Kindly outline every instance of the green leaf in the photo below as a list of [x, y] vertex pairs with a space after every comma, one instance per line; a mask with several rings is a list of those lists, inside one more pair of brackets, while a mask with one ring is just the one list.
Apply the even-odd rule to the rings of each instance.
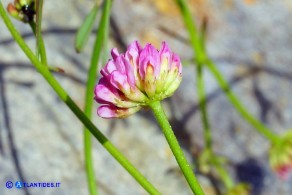
[[79, 29], [76, 35], [75, 40], [75, 48], [77, 53], [80, 53], [83, 49], [88, 40], [90, 33], [91, 33], [94, 22], [95, 21], [99, 6], [94, 6], [92, 10], [89, 12], [84, 21], [84, 22]]

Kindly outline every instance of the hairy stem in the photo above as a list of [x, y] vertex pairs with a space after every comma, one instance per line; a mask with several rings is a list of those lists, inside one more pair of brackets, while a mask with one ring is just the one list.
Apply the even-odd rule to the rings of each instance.
[[201, 188], [201, 187], [194, 174], [192, 169], [187, 161], [183, 152], [181, 149], [172, 129], [165, 114], [160, 102], [158, 101], [159, 102], [154, 102], [149, 105], [153, 112], [157, 121], [161, 128], [170, 147], [182, 172], [190, 187], [193, 193], [197, 195], [203, 195], [204, 193]]

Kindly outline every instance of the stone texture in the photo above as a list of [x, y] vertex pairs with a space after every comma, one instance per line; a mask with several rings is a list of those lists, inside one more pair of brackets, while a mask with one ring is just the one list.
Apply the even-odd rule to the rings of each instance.
[[[0, 20], [0, 111], [0, 194], [26, 194], [23, 190], [5, 188], [6, 180], [17, 181], [23, 177], [30, 182], [61, 182], [61, 188], [44, 189], [38, 188], [28, 190], [30, 194], [87, 194], [86, 176], [84, 171], [82, 125], [37, 72], [11, 38], [2, 20]], [[207, 45], [208, 50], [220, 70], [231, 84], [234, 91], [250, 111], [278, 134], [292, 127], [292, 104], [290, 100], [292, 88], [292, 37], [292, 26], [289, 20], [292, 16], [292, 5], [290, 0], [276, 1], [244, 0], [189, 0], [190, 6], [199, 23], [201, 18], [207, 15], [209, 23]], [[178, 11], [171, 0], [155, 1], [151, 0], [143, 1], [126, 0], [114, 1], [112, 15], [122, 37], [126, 44], [136, 39], [159, 46], [162, 40], [168, 41], [171, 48], [181, 56], [187, 66], [183, 69], [183, 82], [177, 93], [170, 99], [164, 103], [173, 126], [189, 159], [193, 161], [198, 150], [203, 147], [202, 130], [195, 86], [195, 69], [192, 65], [193, 53], [187, 42], [187, 34]], [[267, 158], [268, 142], [241, 118], [218, 87], [211, 73], [206, 69], [205, 74], [207, 92], [209, 97], [208, 108], [216, 152], [225, 156], [231, 161], [229, 169], [236, 181], [249, 181], [253, 186], [253, 194], [273, 195], [277, 194], [288, 195], [292, 193], [291, 179], [285, 182], [278, 179], [268, 166]], [[150, 181], [164, 194], [191, 194], [161, 133], [150, 112], [146, 110], [124, 120], [106, 120], [98, 118], [95, 114], [98, 104], [94, 104], [93, 121]], [[93, 34], [83, 54], [76, 54], [74, 50], [74, 35], [93, 2], [88, 0], [68, 0], [60, 1], [45, 1], [43, 21], [43, 31], [50, 65], [65, 68], [66, 74], [55, 74], [57, 78], [79, 106], [83, 107], [87, 70], [94, 38]], [[93, 149], [94, 162], [100, 194], [147, 194], [105, 150], [94, 140]], [[35, 46], [34, 38], [28, 27], [14, 20], [15, 24], [31, 47]], [[215, 193], [207, 177], [198, 175], [208, 195]], [[118, 32], [111, 31], [110, 47], [115, 45], [122, 49], [122, 45], [113, 38]], [[8, 5], [9, 0], [2, 0], [4, 5]]]

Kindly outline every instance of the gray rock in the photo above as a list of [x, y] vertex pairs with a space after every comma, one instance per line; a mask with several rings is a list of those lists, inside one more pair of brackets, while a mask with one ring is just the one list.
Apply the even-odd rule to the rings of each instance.
[[[82, 125], [33, 67], [23, 53], [12, 39], [2, 20], [0, 20], [0, 100], [0, 184], [0, 194], [25, 194], [24, 190], [4, 188], [8, 180], [15, 182], [24, 179], [29, 182], [61, 182], [61, 188], [27, 188], [29, 194], [88, 194], [83, 156], [83, 140]], [[207, 46], [209, 53], [244, 105], [258, 118], [275, 132], [281, 133], [292, 127], [292, 104], [290, 100], [292, 88], [291, 23], [287, 22], [292, 16], [292, 5], [289, 0], [277, 1], [257, 1], [253, 4], [249, 5], [240, 0], [228, 1], [211, 1], [194, 1], [200, 6], [196, 13], [198, 18], [207, 12], [209, 23]], [[158, 46], [162, 40], [166, 40], [174, 51], [180, 55], [185, 64], [189, 64], [183, 71], [183, 82], [174, 96], [164, 103], [173, 127], [190, 162], [194, 163], [197, 151], [203, 147], [202, 128], [198, 106], [196, 89], [195, 70], [192, 62], [193, 52], [187, 43], [188, 35], [185, 30], [181, 17], [170, 3], [165, 3], [163, 8], [154, 1], [114, 1], [112, 15], [126, 44], [136, 39], [146, 42], [151, 42]], [[272, 195], [277, 194], [287, 195], [292, 194], [291, 179], [282, 183], [270, 169], [267, 158], [269, 143], [241, 118], [218, 87], [217, 82], [209, 71], [205, 69], [206, 90], [208, 94], [208, 105], [209, 117], [213, 132], [214, 147], [216, 152], [227, 157], [231, 162], [229, 169], [234, 179], [252, 183], [254, 194]], [[95, 113], [98, 105], [94, 104], [92, 120], [141, 172], [164, 194], [191, 194], [164, 138], [151, 113], [145, 110], [124, 120], [106, 120], [98, 118]], [[76, 0], [67, 1], [45, 1], [43, 20], [43, 29], [49, 64], [65, 69], [66, 74], [55, 74], [56, 78], [82, 109], [84, 103], [85, 85], [89, 61], [94, 40], [94, 34], [90, 39], [83, 54], [76, 54], [74, 50], [74, 35], [93, 2]], [[108, 153], [98, 142], [93, 140], [93, 157], [100, 194], [147, 194], [136, 182]], [[31, 48], [35, 49], [35, 40], [28, 26], [13, 20], [17, 28], [23, 35]], [[213, 189], [208, 178], [198, 175], [207, 193], [214, 194]], [[122, 51], [122, 47], [112, 35], [109, 48], [115, 45]], [[2, 0], [5, 7], [10, 1]], [[110, 34], [117, 35], [117, 31]]]

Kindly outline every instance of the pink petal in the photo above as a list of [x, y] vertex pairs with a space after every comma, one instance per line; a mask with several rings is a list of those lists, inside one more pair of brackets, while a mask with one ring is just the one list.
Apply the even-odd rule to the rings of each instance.
[[137, 51], [139, 53], [142, 49], [142, 48], [138, 41], [137, 40], [133, 42], [128, 46], [127, 51]]
[[174, 53], [173, 53], [172, 58], [171, 62], [172, 60], [171, 69], [175, 66], [178, 68], [178, 73], [181, 74], [182, 72], [182, 66], [181, 61], [178, 55]]
[[161, 48], [159, 52], [160, 60], [162, 61], [163, 58], [167, 58], [168, 62], [170, 61], [171, 53], [172, 53], [169, 48], [167, 43], [166, 42], [162, 42]]
[[160, 69], [160, 59], [158, 51], [150, 44], [147, 44], [143, 50], [141, 52], [139, 58], [139, 73], [142, 79], [143, 80], [144, 80], [147, 66], [150, 65], [153, 67], [154, 72], [154, 76], [155, 76], [159, 75]]
[[97, 113], [100, 117], [109, 119], [110, 118], [117, 118], [118, 116], [116, 112], [117, 107], [116, 107], [112, 105], [102, 105], [104, 106], [100, 106], [97, 110]]
[[114, 60], [119, 56], [120, 56], [119, 52], [118, 52], [117, 48], [113, 48], [111, 51], [111, 55]]
[[123, 59], [125, 57], [121, 56], [118, 56], [115, 60], [115, 64], [117, 68], [117, 70], [123, 74], [126, 74], [126, 67], [124, 66], [126, 66]]
[[138, 63], [139, 55], [142, 49], [142, 48], [138, 42], [136, 41], [135, 41], [129, 45], [125, 54], [125, 58], [133, 65], [133, 68], [136, 68]]
[[111, 103], [115, 104], [117, 99], [121, 99], [120, 98], [117, 91], [116, 91], [112, 88], [109, 86], [108, 81], [103, 81], [106, 79], [102, 77], [98, 85], [96, 85], [94, 92], [95, 96], [95, 100], [99, 103]]
[[130, 108], [119, 108], [113, 105], [102, 105], [104, 106], [100, 106], [97, 110], [97, 113], [100, 117], [108, 119], [111, 118], [124, 118], [131, 115], [140, 110], [140, 108], [139, 106]]
[[113, 71], [115, 72], [112, 72], [110, 79], [110, 84], [121, 91], [125, 93], [129, 93], [130, 91], [130, 86], [127, 79], [127, 76], [118, 71]]
[[135, 79], [134, 70], [135, 72], [134, 68], [126, 58], [121, 58], [123, 59], [126, 70], [127, 79], [129, 84], [133, 87], [135, 87]]
[[138, 42], [136, 41], [135, 41], [129, 45], [125, 54], [125, 56], [124, 54], [126, 60], [132, 65], [134, 69], [137, 69], [138, 65], [139, 56], [142, 49], [142, 48]]
[[115, 60], [115, 64], [117, 68], [118, 71], [122, 74], [126, 75], [127, 77], [128, 82], [130, 85], [134, 87], [135, 85], [135, 81], [134, 70], [133, 68], [127, 59], [122, 55], [120, 56], [118, 56]]
[[107, 78], [108, 78], [111, 73], [116, 70], [117, 70], [117, 68], [113, 60], [111, 60], [113, 59], [109, 60], [103, 69], [102, 68], [100, 72], [101, 74], [101, 75]]
[[[131, 101], [126, 97], [124, 95], [118, 94], [121, 93], [121, 92], [117, 90], [112, 86], [108, 84], [108, 82], [105, 78], [101, 78], [102, 83], [100, 81], [98, 85], [96, 85], [94, 93], [95, 93], [95, 97], [94, 98], [98, 103], [103, 104], [111, 104], [121, 108], [128, 108], [135, 107], [139, 105], [139, 103]], [[138, 95], [134, 94], [136, 95], [132, 98], [139, 98]], [[105, 79], [105, 83], [104, 81]]]
[[[135, 41], [129, 45], [127, 50], [125, 54], [125, 60], [129, 63], [126, 65], [130, 65], [132, 67], [131, 69], [131, 73], [128, 74], [128, 80], [132, 87], [135, 85], [137, 86], [137, 85], [141, 87], [140, 80], [138, 76], [138, 70], [139, 56], [142, 49], [142, 48], [138, 42], [136, 41]], [[128, 67], [127, 69], [129, 70], [130, 68]]]

